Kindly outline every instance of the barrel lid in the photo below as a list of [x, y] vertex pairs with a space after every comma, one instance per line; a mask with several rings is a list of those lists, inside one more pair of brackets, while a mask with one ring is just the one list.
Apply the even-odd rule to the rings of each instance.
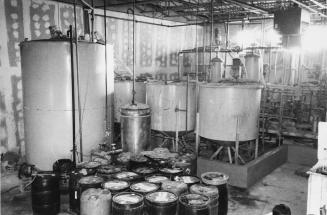
[[130, 192], [124, 192], [122, 193], [117, 194], [113, 197], [113, 201], [119, 204], [125, 205], [130, 204], [136, 204], [142, 201], [143, 201], [143, 196], [139, 194]]
[[116, 173], [121, 172], [121, 167], [119, 167], [111, 165], [103, 165], [99, 167], [97, 171], [98, 173], [107, 174], [112, 174]]
[[77, 166], [79, 168], [83, 168], [90, 169], [97, 168], [102, 165], [100, 164], [102, 163], [100, 163], [96, 161], [90, 161], [86, 162], [78, 163]]
[[163, 181], [162, 184], [162, 189], [167, 190], [172, 190], [183, 189], [187, 189], [187, 184], [183, 183], [185, 182], [179, 181], [170, 181], [166, 180], [168, 181]]
[[116, 173], [114, 176], [115, 178], [120, 179], [124, 179], [131, 178], [129, 179], [135, 178], [139, 176], [137, 173], [126, 171], [122, 171], [124, 172]]
[[154, 168], [148, 167], [140, 167], [133, 170], [133, 171], [139, 174], [150, 174], [155, 172], [156, 170]]
[[255, 57], [259, 58], [261, 56], [259, 54], [252, 52], [247, 52], [245, 56], [244, 57], [246, 58], [251, 57]]
[[211, 185], [215, 185], [215, 186], [223, 184], [226, 184], [229, 178], [229, 176], [223, 173], [219, 172], [206, 172], [201, 175], [201, 178], [204, 183]]
[[103, 178], [102, 178], [98, 176], [85, 176], [87, 177], [82, 177], [79, 181], [80, 184], [93, 184], [102, 183], [104, 181]]
[[173, 179], [176, 181], [181, 181], [185, 183], [185, 184], [189, 184], [198, 183], [200, 182], [200, 179], [194, 176], [178, 176]]
[[165, 176], [159, 175], [151, 175], [153, 176], [146, 177], [146, 181], [150, 182], [151, 183], [162, 183], [160, 182], [168, 180], [170, 179]]
[[176, 195], [170, 192], [166, 191], [158, 191], [146, 195], [146, 199], [151, 202], [160, 203], [169, 203], [174, 202], [179, 198]]
[[217, 197], [219, 196], [219, 192], [217, 187], [215, 186], [209, 186], [201, 184], [195, 184], [190, 187], [190, 191], [191, 193], [204, 195], [210, 197]]
[[180, 202], [184, 204], [188, 205], [192, 207], [206, 206], [209, 202], [209, 198], [206, 196], [198, 194], [185, 194], [181, 196], [180, 197]]
[[147, 104], [137, 103], [135, 104], [129, 104], [125, 105], [120, 109], [121, 115], [128, 116], [144, 116], [150, 114], [151, 111], [149, 106]]
[[98, 188], [90, 188], [84, 191], [83, 192], [81, 196], [81, 200], [92, 200], [105, 199], [109, 200], [111, 199], [111, 195], [110, 191]]
[[144, 163], [148, 161], [148, 160], [145, 156], [141, 154], [136, 154], [138, 155], [132, 155], [130, 158], [131, 161], [135, 162]]
[[183, 170], [179, 168], [162, 168], [158, 171], [168, 174], [174, 174], [181, 173]]
[[211, 62], [222, 62], [224, 61], [220, 58], [218, 57], [214, 57], [216, 58], [211, 59]]
[[159, 189], [158, 185], [148, 182], [138, 182], [140, 183], [136, 183], [130, 186], [131, 190], [135, 191], [136, 192], [147, 193], [155, 191]]
[[119, 180], [110, 180], [112, 181], [107, 181], [102, 184], [104, 185], [102, 185], [104, 189], [115, 190], [113, 191], [120, 190], [121, 190], [129, 187], [129, 183], [125, 181]]

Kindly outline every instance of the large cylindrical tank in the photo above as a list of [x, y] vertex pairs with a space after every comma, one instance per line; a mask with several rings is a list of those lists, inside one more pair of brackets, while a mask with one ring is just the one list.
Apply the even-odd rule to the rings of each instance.
[[138, 154], [143, 151], [147, 150], [149, 148], [151, 133], [151, 111], [148, 105], [138, 103], [140, 104], [127, 104], [121, 108], [121, 141], [122, 147], [124, 152], [130, 152], [133, 154]]
[[260, 65], [260, 55], [258, 55], [254, 53], [248, 53], [244, 56], [245, 60], [245, 66], [247, 74], [247, 79], [256, 81], [260, 81], [262, 76], [261, 74]]
[[257, 84], [225, 83], [211, 83], [200, 85], [199, 96], [199, 135], [208, 139], [224, 141], [236, 141], [238, 136], [238, 141], [247, 141], [256, 139], [258, 136], [258, 122], [260, 110], [261, 90], [261, 86]]
[[[195, 102], [196, 88], [195, 83], [189, 83], [188, 90], [187, 94], [187, 82], [173, 82], [167, 83], [160, 81], [147, 83], [146, 90], [146, 99], [147, 103], [151, 108], [151, 129], [159, 131], [172, 132], [179, 131], [179, 132], [187, 130], [187, 131], [191, 131], [195, 129], [196, 104]], [[187, 129], [186, 126], [186, 110], [187, 112]]]
[[[123, 106], [132, 102], [132, 98], [133, 82], [131, 81], [115, 81], [114, 84], [114, 116], [115, 122], [120, 122], [120, 108]], [[135, 98], [135, 102], [140, 103], [145, 103], [146, 101], [146, 93], [145, 91], [146, 87], [145, 82], [141, 82], [137, 81], [136, 83], [135, 81], [135, 93], [136, 91]]]
[[[71, 73], [71, 62], [70, 45], [69, 41], [38, 40], [40, 41], [30, 41], [21, 43], [21, 58], [23, 93], [26, 157], [28, 162], [43, 170], [52, 170], [53, 163], [58, 159], [71, 158], [72, 143], [73, 139], [72, 126], [72, 96]], [[105, 75], [105, 46], [100, 44], [83, 42], [78, 43], [79, 69], [79, 87], [81, 109], [82, 127], [83, 154], [89, 155], [90, 151], [103, 141], [105, 126], [105, 98], [106, 94]], [[108, 68], [107, 72], [108, 78], [108, 107], [111, 107], [110, 96], [113, 96], [113, 72], [111, 69], [112, 60], [112, 55], [108, 54]], [[79, 146], [79, 129], [77, 92], [77, 83], [75, 83], [76, 145]], [[77, 76], [75, 64], [75, 82]]]

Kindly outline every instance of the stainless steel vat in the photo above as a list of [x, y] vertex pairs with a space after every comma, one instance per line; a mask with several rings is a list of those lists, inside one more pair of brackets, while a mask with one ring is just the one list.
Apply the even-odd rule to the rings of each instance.
[[[196, 88], [195, 83], [189, 83], [189, 88], [187, 93], [187, 82], [173, 82], [167, 83], [160, 81], [146, 83], [146, 100], [152, 111], [151, 116], [151, 128], [154, 130], [170, 132], [181, 131], [191, 131], [195, 129], [195, 118], [196, 114], [195, 103]], [[187, 130], [186, 127], [186, 111], [187, 113]]]
[[261, 91], [261, 86], [257, 84], [244, 84], [222, 83], [210, 83], [206, 84], [200, 85], [199, 96], [199, 135], [208, 139], [224, 141], [235, 141], [237, 140], [242, 141], [255, 140], [258, 136], [258, 121], [260, 109]]
[[[35, 165], [42, 170], [52, 170], [53, 163], [59, 159], [71, 158], [72, 142], [72, 104], [71, 67], [70, 44], [68, 41], [61, 41], [42, 40], [38, 41], [30, 41], [21, 43], [21, 59], [23, 92], [25, 137], [26, 153], [27, 162]], [[83, 154], [88, 155], [92, 148], [103, 142], [105, 126], [105, 98], [106, 94], [105, 87], [105, 61], [104, 57], [105, 49], [104, 45], [92, 43], [80, 42], [78, 47], [79, 55], [79, 69], [80, 89], [82, 124]], [[110, 96], [113, 96], [113, 71], [111, 66], [113, 61], [111, 54], [108, 54], [108, 87], [109, 109], [110, 107]], [[76, 90], [75, 110], [76, 114], [76, 145], [79, 146], [79, 137], [78, 132], [79, 128], [77, 107], [77, 87]]]
[[216, 57], [211, 60], [211, 67], [209, 75], [209, 82], [217, 82], [221, 80], [222, 78], [223, 65], [223, 61], [220, 58]]
[[122, 147], [124, 152], [130, 152], [133, 154], [138, 154], [143, 151], [149, 148], [151, 133], [151, 117], [150, 113], [151, 113], [149, 106], [145, 104], [129, 104], [121, 107], [121, 141]]
[[[131, 81], [115, 81], [114, 86], [114, 118], [115, 122], [120, 122], [120, 108], [123, 106], [132, 102], [132, 96], [133, 82]], [[145, 91], [146, 87], [145, 82], [135, 82], [135, 93], [136, 91], [135, 97], [135, 101], [138, 103], [145, 103], [146, 97], [146, 93]]]

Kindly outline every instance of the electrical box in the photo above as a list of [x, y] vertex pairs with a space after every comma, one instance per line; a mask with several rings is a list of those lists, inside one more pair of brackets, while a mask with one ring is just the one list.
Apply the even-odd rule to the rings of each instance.
[[310, 13], [306, 10], [302, 8], [298, 7], [294, 7], [283, 10], [275, 11], [274, 16], [274, 28], [279, 31], [282, 35], [294, 35], [301, 34], [306, 26], [308, 26], [310, 22]]

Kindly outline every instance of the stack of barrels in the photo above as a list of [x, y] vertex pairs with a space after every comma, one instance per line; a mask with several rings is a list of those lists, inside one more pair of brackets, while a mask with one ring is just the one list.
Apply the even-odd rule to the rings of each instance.
[[[200, 178], [193, 175], [188, 175], [190, 172], [175, 166], [167, 166], [155, 167], [146, 163], [142, 166], [138, 165], [118, 166], [120, 165], [98, 165], [92, 162], [81, 168], [76, 168], [69, 173], [69, 185], [68, 190], [70, 201], [70, 207], [71, 211], [83, 215], [109, 215], [107, 214], [122, 215], [126, 214], [133, 215], [170, 215], [174, 214], [185, 215], [226, 215], [228, 206], [227, 185], [228, 176], [222, 173], [212, 172], [203, 174]], [[57, 174], [51, 173], [46, 173], [38, 175], [33, 184], [43, 184], [47, 180], [50, 187], [42, 190], [52, 190], [47, 201], [43, 199], [44, 207], [46, 210], [33, 204], [33, 210], [35, 214], [55, 214], [59, 212], [60, 208], [60, 194], [59, 190], [60, 178]], [[42, 189], [37, 189], [35, 185], [31, 187], [40, 192]], [[34, 197], [34, 200], [40, 200], [41, 198]], [[38, 192], [34, 192], [34, 196], [39, 195]]]

